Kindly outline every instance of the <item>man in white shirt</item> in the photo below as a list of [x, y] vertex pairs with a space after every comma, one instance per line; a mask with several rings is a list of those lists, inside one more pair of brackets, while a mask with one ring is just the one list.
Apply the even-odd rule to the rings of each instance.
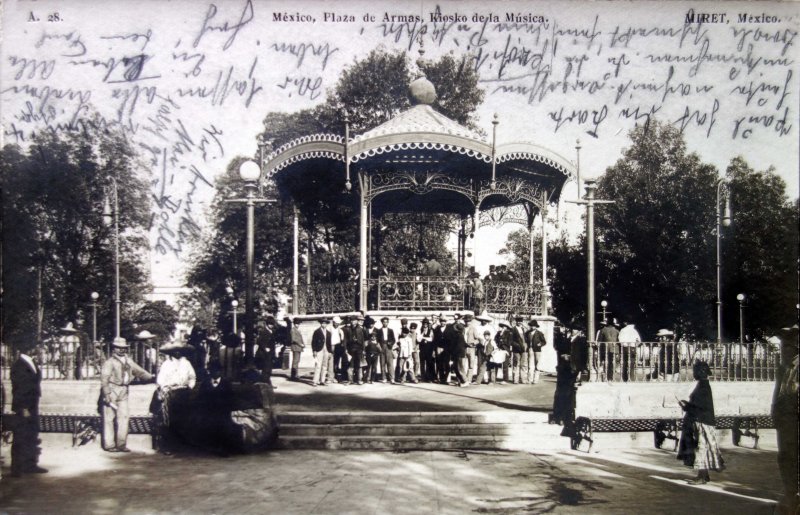
[[331, 324], [328, 330], [330, 334], [329, 340], [330, 344], [329, 350], [330, 354], [327, 359], [327, 363], [328, 377], [333, 381], [338, 381], [345, 382], [347, 379], [347, 372], [348, 364], [347, 355], [344, 344], [344, 336], [341, 327], [342, 319], [338, 316], [334, 316], [331, 320]]
[[464, 337], [466, 344], [466, 353], [464, 357], [465, 365], [464, 369], [465, 373], [465, 380], [469, 383], [473, 383], [473, 373], [475, 372], [477, 364], [477, 345], [481, 342], [482, 338], [481, 331], [477, 322], [471, 313], [464, 314], [464, 323], [466, 324]]
[[619, 331], [618, 339], [621, 347], [622, 359], [622, 378], [623, 382], [627, 382], [632, 375], [635, 379], [636, 353], [637, 345], [641, 342], [641, 338], [633, 323], [626, 319], [625, 326]]

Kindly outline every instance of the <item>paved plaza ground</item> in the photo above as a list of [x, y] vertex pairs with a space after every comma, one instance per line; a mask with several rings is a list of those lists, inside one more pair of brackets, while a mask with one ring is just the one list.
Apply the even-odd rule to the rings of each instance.
[[724, 448], [728, 469], [712, 476], [714, 482], [704, 486], [691, 486], [682, 481], [693, 473], [681, 465], [671, 451], [650, 449], [606, 450], [594, 453], [567, 451], [551, 453], [444, 451], [381, 452], [377, 451], [277, 451], [224, 458], [203, 453], [187, 452], [165, 457], [148, 450], [145, 437], [132, 438], [132, 454], [104, 454], [96, 443], [73, 450], [69, 435], [44, 435], [41, 464], [50, 470], [49, 474], [8, 478], [8, 463], [3, 464], [0, 513], [190, 513], [363, 514], [564, 513], [671, 513], [770, 514], [779, 495], [775, 448], [758, 449]]
[[[592, 452], [566, 450], [533, 452], [491, 451], [365, 451], [281, 450], [252, 455], [221, 457], [188, 448], [170, 457], [153, 453], [148, 436], [130, 436], [131, 454], [103, 453], [97, 441], [72, 449], [70, 434], [43, 434], [41, 465], [49, 469], [49, 474], [9, 478], [9, 446], [3, 445], [2, 482], [0, 486], [0, 513], [160, 513], [393, 514], [536, 513], [627, 514], [654, 513], [771, 514], [780, 495], [774, 431], [765, 431], [758, 450], [731, 447], [730, 437], [722, 440], [727, 470], [712, 474], [712, 484], [692, 487], [683, 480], [695, 474], [679, 462], [671, 450], [655, 450], [649, 444], [615, 450], [598, 445]], [[549, 411], [554, 388], [552, 376], [537, 385], [505, 385], [462, 388], [432, 384], [311, 387], [308, 383], [290, 383], [280, 374], [275, 380], [278, 411], [453, 411], [455, 405], [462, 411]]]

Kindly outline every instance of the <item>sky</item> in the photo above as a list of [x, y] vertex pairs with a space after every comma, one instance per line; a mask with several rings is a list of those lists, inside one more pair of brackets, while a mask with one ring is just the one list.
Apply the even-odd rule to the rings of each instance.
[[[798, 197], [798, 30], [800, 9], [794, 2], [616, 2], [414, 1], [283, 2], [250, 0], [190, 1], [16, 1], [4, 2], [0, 109], [4, 144], [28, 145], [33, 134], [41, 130], [65, 131], [93, 118], [127, 133], [138, 149], [152, 190], [151, 265], [155, 286], [179, 286], [191, 252], [190, 238], [206, 228], [205, 215], [213, 199], [214, 181], [235, 155], [256, 155], [256, 136], [268, 111], [291, 112], [321, 104], [343, 70], [377, 46], [401, 50], [416, 58], [421, 37], [428, 59], [450, 53], [478, 71], [486, 97], [478, 112], [478, 125], [490, 134], [492, 116], [499, 115], [498, 143], [528, 140], [576, 162], [576, 140], [581, 139], [581, 177], [598, 177], [623, 154], [629, 129], [653, 116], [681, 128], [689, 149], [721, 171], [739, 154], [755, 169], [773, 168], [786, 181], [789, 197]], [[513, 226], [479, 230], [478, 268], [485, 271]], [[580, 208], [562, 202], [554, 229], [580, 230]], [[565, 188], [561, 200], [578, 197], [574, 182]]]

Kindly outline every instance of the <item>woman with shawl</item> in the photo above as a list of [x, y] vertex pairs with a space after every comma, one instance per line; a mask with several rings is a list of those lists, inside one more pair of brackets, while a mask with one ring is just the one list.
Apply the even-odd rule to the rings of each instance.
[[700, 361], [695, 363], [693, 370], [694, 377], [697, 383], [688, 400], [681, 400], [680, 404], [685, 413], [679, 447], [678, 458], [698, 472], [697, 478], [687, 481], [691, 484], [704, 484], [710, 481], [709, 470], [722, 471], [725, 466], [716, 440], [714, 407], [712, 391], [708, 379], [711, 373], [709, 365], [705, 362]]

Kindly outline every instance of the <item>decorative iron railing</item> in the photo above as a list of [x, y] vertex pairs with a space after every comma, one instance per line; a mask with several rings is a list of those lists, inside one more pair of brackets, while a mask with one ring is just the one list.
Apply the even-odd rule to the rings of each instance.
[[[694, 381], [693, 366], [696, 361], [707, 362], [712, 372], [710, 379], [714, 381], [773, 381], [780, 362], [780, 353], [778, 347], [765, 342], [740, 344], [736, 343], [684, 342], [643, 342], [635, 345], [625, 346], [618, 343], [612, 344], [592, 342], [587, 357], [587, 366], [592, 376], [601, 381], [643, 382], [648, 381], [665, 381], [688, 382]], [[576, 349], [572, 351], [582, 353]]]
[[519, 283], [492, 281], [483, 282], [484, 290], [484, 309], [493, 313], [513, 312], [523, 315], [531, 316], [543, 314], [543, 298], [541, 285], [536, 284], [532, 285], [525, 283]]
[[456, 277], [439, 276], [435, 277], [419, 276], [391, 276], [381, 278], [371, 281], [371, 292], [369, 305], [375, 309], [386, 310], [459, 310], [465, 308], [465, 296], [466, 292], [463, 279]]
[[[45, 342], [35, 347], [31, 354], [35, 359], [41, 371], [43, 380], [99, 380], [101, 367], [106, 358], [111, 355], [111, 343], [99, 343], [91, 349], [85, 349], [78, 348], [76, 352], [69, 353], [65, 352], [58, 343]], [[131, 341], [128, 354], [131, 359], [150, 373], [156, 373], [158, 366], [158, 353], [157, 346], [151, 343]], [[10, 368], [15, 358], [14, 352], [10, 347], [3, 345], [0, 351], [0, 378], [5, 379], [10, 379]]]
[[298, 294], [298, 308], [300, 313], [308, 314], [348, 312], [358, 308], [358, 286], [356, 282], [343, 282], [335, 283], [319, 283], [299, 287]]

